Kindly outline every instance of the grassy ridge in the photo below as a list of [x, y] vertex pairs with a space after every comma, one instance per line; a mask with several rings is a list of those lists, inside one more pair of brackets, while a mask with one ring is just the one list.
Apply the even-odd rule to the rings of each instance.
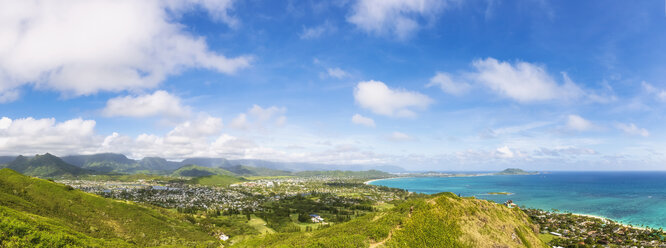
[[529, 222], [528, 217], [520, 210], [507, 208], [501, 205], [482, 200], [466, 198], [461, 198], [449, 193], [445, 193], [418, 199], [413, 199], [398, 204], [392, 209], [359, 217], [345, 223], [304, 233], [287, 233], [271, 234], [237, 243], [234, 247], [387, 247], [545, 247], [534, 232], [535, 226]]
[[131, 203], [108, 199], [79, 191], [67, 186], [40, 179], [28, 177], [8, 169], [0, 169], [0, 205], [27, 214], [37, 215], [49, 220], [61, 228], [62, 233], [75, 235], [79, 233], [93, 238], [113, 240], [120, 239], [125, 240], [130, 244], [135, 244], [142, 246], [208, 244], [215, 244], [213, 237], [204, 232], [194, 225], [184, 220], [176, 213], [167, 210], [142, 206]]

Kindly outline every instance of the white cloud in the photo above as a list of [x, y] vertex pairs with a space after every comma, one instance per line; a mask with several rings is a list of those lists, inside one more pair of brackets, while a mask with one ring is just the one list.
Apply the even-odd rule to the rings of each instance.
[[339, 79], [341, 79], [349, 76], [349, 73], [341, 69], [336, 67], [337, 68], [328, 68], [327, 71], [328, 76]]
[[156, 87], [167, 77], [188, 68], [203, 68], [215, 70], [222, 73], [232, 73], [250, 65], [251, 58], [247, 56], [228, 58], [209, 49], [204, 38], [193, 36], [185, 32], [184, 26], [176, 22], [178, 14], [202, 6], [213, 18], [234, 26], [238, 23], [228, 13], [232, 6], [231, 1], [171, 1], [95, 0], [87, 1], [65, 0], [61, 1], [1, 1], [0, 6], [0, 79], [0, 92], [5, 95], [23, 85], [32, 85], [36, 88], [56, 90], [68, 95], [87, 95], [102, 91], [136, 90]]
[[[0, 90], [0, 103], [3, 103], [12, 102], [16, 100], [20, 97], [20, 93], [19, 90], [13, 89], [15, 90], [9, 90], [2, 92]], [[2, 83], [1, 81], [0, 84]]]
[[64, 154], [86, 147], [94, 146], [97, 140], [94, 134], [94, 128], [97, 123], [93, 120], [84, 120], [79, 118], [57, 123], [54, 118], [35, 119], [31, 117], [20, 119], [11, 119], [3, 116], [0, 120], [0, 153], [6, 155], [29, 154], [43, 153], [47, 152]]
[[493, 58], [486, 59], [473, 61], [473, 65], [477, 71], [467, 74], [470, 78], [486, 86], [499, 94], [520, 102], [531, 102], [551, 100], [564, 100], [577, 98], [581, 97], [585, 93], [563, 73], [563, 84], [559, 84], [549, 75], [544, 67], [525, 62], [519, 62], [512, 64], [505, 62], [501, 62]]
[[363, 125], [369, 127], [375, 127], [375, 123], [373, 119], [366, 117], [363, 116], [359, 114], [354, 114], [356, 115], [353, 115], [351, 120], [353, 124]]
[[331, 24], [328, 21], [318, 26], [310, 27], [303, 27], [303, 30], [299, 36], [300, 38], [304, 40], [315, 39], [319, 38], [324, 35], [332, 33], [336, 31], [336, 28]]
[[463, 82], [457, 82], [452, 79], [450, 74], [442, 72], [437, 72], [435, 76], [430, 79], [430, 83], [425, 86], [429, 87], [434, 86], [440, 86], [441, 90], [449, 94], [456, 95], [460, 95], [465, 93], [471, 88], [470, 84]]
[[660, 89], [644, 81], [641, 84], [644, 90], [648, 93], [654, 95], [655, 98], [660, 101], [666, 102], [666, 90]]
[[569, 115], [568, 118], [566, 127], [571, 130], [578, 131], [585, 131], [594, 128], [594, 126], [590, 121], [585, 119], [580, 116], [576, 115]]
[[504, 158], [512, 158], [517, 155], [507, 146], [502, 146], [504, 147], [500, 147], [495, 150], [495, 154], [497, 157]]
[[119, 97], [113, 98], [108, 100], [106, 106], [102, 111], [103, 115], [108, 116], [148, 117], [149, 116], [183, 117], [188, 116], [190, 112], [189, 107], [181, 105], [181, 99], [165, 91], [159, 90], [153, 93], [148, 95]]
[[378, 81], [366, 81], [358, 83], [354, 90], [354, 97], [356, 102], [362, 107], [368, 109], [377, 114], [396, 117], [412, 117], [416, 115], [414, 112], [415, 109], [421, 110], [426, 108], [434, 101], [427, 96], [417, 92], [412, 92], [400, 89], [391, 89], [382, 82]]
[[615, 125], [617, 129], [621, 130], [627, 134], [634, 135], [639, 135], [644, 137], [648, 137], [650, 135], [648, 130], [644, 129], [646, 128], [641, 128], [637, 127], [634, 123], [624, 124], [626, 123], [618, 123]]
[[413, 137], [401, 132], [393, 132], [390, 136], [389, 138], [390, 140], [398, 142], [409, 141], [413, 140]]
[[406, 39], [419, 29], [424, 22], [430, 22], [434, 20], [442, 9], [447, 5], [447, 1], [439, 0], [359, 0], [353, 5], [351, 13], [347, 18], [347, 21], [355, 25], [360, 29], [366, 32], [378, 35], [393, 35], [399, 39]]
[[273, 124], [279, 126], [285, 125], [287, 119], [285, 115], [286, 111], [287, 111], [285, 107], [281, 107], [273, 106], [267, 108], [263, 108], [260, 106], [255, 104], [255, 105], [246, 112], [248, 113], [241, 113], [229, 123], [230, 127], [238, 129], [262, 128], [267, 124]]

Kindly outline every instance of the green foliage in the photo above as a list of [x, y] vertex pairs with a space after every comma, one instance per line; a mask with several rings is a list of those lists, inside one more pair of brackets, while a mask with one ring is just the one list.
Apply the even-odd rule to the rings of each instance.
[[202, 177], [194, 178], [189, 181], [189, 183], [207, 186], [216, 186], [221, 187], [228, 186], [228, 185], [240, 182], [247, 181], [245, 179], [238, 177], [226, 175], [213, 175], [209, 176], [206, 176]]
[[[98, 239], [110, 240], [121, 239], [142, 246], [205, 244], [215, 244], [214, 239], [198, 227], [183, 220], [183, 216], [171, 211], [139, 205], [131, 203], [108, 199], [76, 190], [68, 190], [67, 186], [40, 179], [27, 177], [9, 169], [0, 169], [0, 205], [27, 214], [37, 215], [55, 222], [64, 233], [74, 234], [78, 233]], [[26, 236], [21, 233], [13, 233], [19, 239]]]
[[215, 175], [223, 175], [231, 176], [235, 175], [231, 172], [223, 169], [217, 168], [212, 168], [204, 167], [196, 165], [186, 165], [181, 167], [172, 173], [171, 175], [175, 177], [201, 177]]
[[364, 247], [381, 244], [387, 247], [545, 247], [534, 232], [527, 216], [519, 210], [513, 210], [497, 204], [483, 200], [460, 198], [450, 193], [443, 193], [431, 196], [422, 196], [418, 195], [409, 200], [394, 202], [395, 207], [379, 212], [372, 212], [343, 223], [335, 224], [331, 226], [323, 226], [314, 230], [308, 229], [304, 232], [292, 233], [279, 233], [261, 236], [235, 243], [233, 247]]
[[84, 174], [88, 172], [71, 164], [66, 163], [56, 156], [47, 153], [43, 155], [36, 155], [30, 158], [22, 156], [18, 156], [15, 160], [9, 163], [6, 167], [26, 175], [44, 177], [51, 177], [74, 176]]
[[52, 219], [13, 210], [0, 205], [0, 247], [128, 247], [132, 245], [120, 239], [97, 239], [64, 227], [62, 222]]
[[292, 174], [291, 172], [285, 171], [266, 168], [240, 165], [225, 167], [223, 168], [237, 175], [244, 176], [281, 176], [288, 176]]

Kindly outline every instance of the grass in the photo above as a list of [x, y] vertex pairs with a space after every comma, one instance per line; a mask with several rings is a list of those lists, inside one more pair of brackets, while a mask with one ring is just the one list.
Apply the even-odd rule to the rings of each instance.
[[224, 175], [210, 175], [212, 176], [207, 176], [195, 178], [189, 181], [191, 184], [195, 184], [207, 186], [210, 186], [225, 187], [231, 184], [246, 181], [245, 179], [239, 177]]
[[123, 239], [129, 243], [144, 246], [209, 244], [214, 245], [216, 241], [208, 234], [179, 214], [163, 209], [129, 202], [108, 199], [79, 191], [67, 186], [41, 179], [28, 177], [8, 169], [0, 169], [0, 205], [25, 214], [36, 215], [57, 224], [63, 233], [77, 233], [98, 239]]
[[559, 237], [556, 236], [551, 234], [546, 234], [540, 233], [538, 236], [538, 237], [542, 242], [547, 244], [551, 242], [553, 240]]
[[262, 179], [266, 180], [277, 179], [281, 179], [294, 178], [294, 176], [243, 176], [248, 180], [262, 180]]
[[534, 232], [534, 226], [529, 222], [529, 218], [520, 210], [507, 208], [501, 205], [487, 201], [470, 198], [461, 198], [449, 193], [430, 196], [418, 196], [411, 200], [389, 203], [382, 206], [384, 211], [366, 214], [344, 223], [340, 223], [324, 228], [320, 228], [310, 232], [282, 233], [271, 234], [249, 239], [236, 243], [231, 247], [367, 247], [385, 240], [384, 247], [545, 247]]
[[269, 227], [267, 225], [266, 221], [254, 215], [251, 215], [251, 219], [249, 220], [247, 224], [254, 228], [260, 233], [263, 234], [270, 234], [275, 233], [275, 231]]
[[384, 211], [392, 208], [396, 205], [389, 203], [382, 202], [384, 203], [379, 203], [374, 206], [376, 209], [380, 211]]

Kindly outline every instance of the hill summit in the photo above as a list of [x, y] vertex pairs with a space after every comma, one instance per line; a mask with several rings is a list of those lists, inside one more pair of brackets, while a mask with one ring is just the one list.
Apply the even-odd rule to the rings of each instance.
[[15, 160], [7, 164], [6, 168], [14, 170], [20, 173], [34, 176], [43, 177], [73, 176], [87, 173], [87, 171], [85, 170], [65, 162], [56, 156], [47, 153], [43, 155], [36, 155], [33, 157], [18, 156]]

